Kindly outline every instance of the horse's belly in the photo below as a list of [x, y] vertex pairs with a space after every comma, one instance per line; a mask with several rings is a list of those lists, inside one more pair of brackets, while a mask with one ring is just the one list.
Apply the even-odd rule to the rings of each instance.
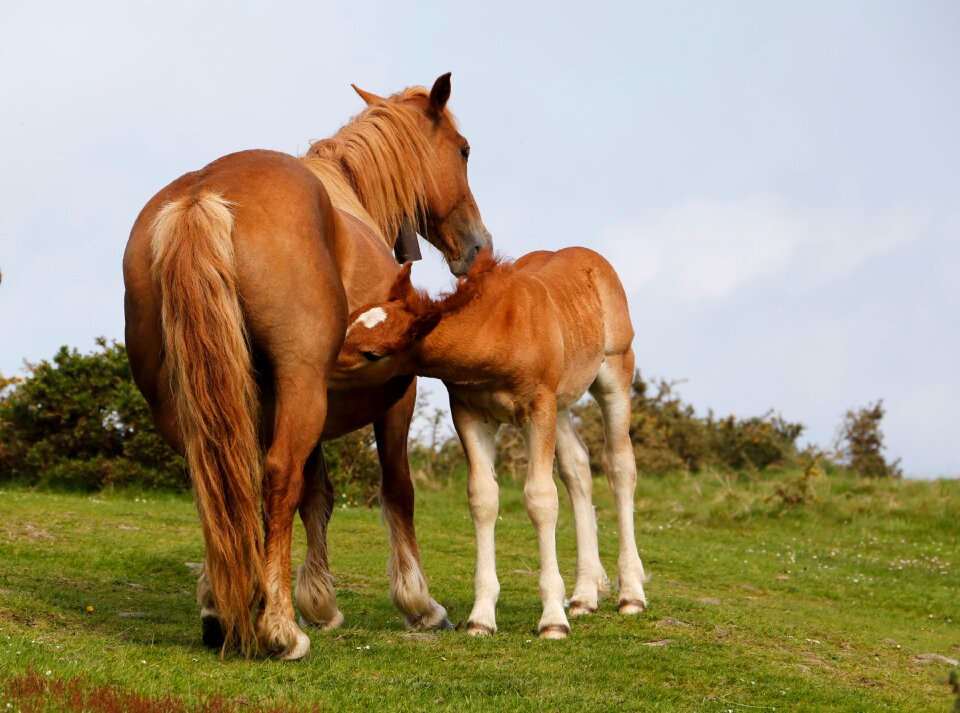
[[330, 440], [347, 434], [382, 418], [390, 408], [403, 398], [409, 388], [413, 377], [401, 377], [375, 388], [344, 391], [328, 391], [328, 401], [327, 414], [322, 435], [322, 440]]

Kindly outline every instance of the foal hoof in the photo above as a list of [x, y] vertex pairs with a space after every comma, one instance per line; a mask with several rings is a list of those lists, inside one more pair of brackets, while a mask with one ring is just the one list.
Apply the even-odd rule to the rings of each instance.
[[334, 630], [340, 628], [344, 622], [344, 615], [338, 608], [333, 616], [327, 622], [315, 622], [307, 620], [301, 615], [298, 620], [300, 627], [304, 629], [311, 627], [326, 631]]
[[641, 613], [646, 609], [647, 603], [643, 600], [622, 600], [619, 604], [618, 610], [620, 614], [629, 615]]
[[492, 636], [496, 631], [496, 629], [480, 624], [472, 622], [467, 622], [466, 629], [467, 633], [472, 636], [477, 637]]
[[301, 632], [297, 632], [295, 643], [278, 656], [281, 660], [292, 661], [301, 659], [308, 655], [311, 647], [311, 643], [309, 637], [305, 634]]
[[577, 617], [591, 614], [595, 612], [597, 608], [596, 606], [591, 606], [584, 602], [576, 601], [571, 601], [569, 604], [568, 614], [572, 617]]
[[220, 620], [215, 616], [208, 616], [206, 617], [201, 617], [202, 635], [202, 642], [205, 647], [217, 650], [222, 649], [225, 641], [225, 635]]
[[569, 634], [570, 630], [568, 626], [558, 625], [551, 625], [545, 627], [539, 631], [539, 637], [543, 639], [565, 639]]

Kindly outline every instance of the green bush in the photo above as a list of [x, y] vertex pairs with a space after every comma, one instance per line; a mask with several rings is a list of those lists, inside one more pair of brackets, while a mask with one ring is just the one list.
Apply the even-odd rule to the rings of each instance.
[[6, 389], [0, 397], [0, 481], [16, 481], [31, 485], [95, 490], [125, 485], [183, 490], [189, 487], [182, 460], [159, 437], [155, 430], [149, 408], [133, 382], [124, 347], [101, 338], [96, 341], [100, 351], [81, 355], [77, 350], [61, 347], [52, 360], [28, 365], [28, 376], [21, 380], [5, 380]]
[[[659, 380], [651, 386], [637, 371], [631, 389], [631, 419], [630, 434], [639, 470], [648, 473], [663, 473], [700, 470], [707, 466], [736, 470], [745, 468], [766, 469], [795, 463], [798, 453], [796, 442], [803, 430], [803, 425], [789, 422], [772, 412], [756, 417], [738, 419], [732, 416], [717, 420], [711, 412], [706, 418], [697, 417], [691, 405], [683, 403], [674, 390], [676, 383]], [[591, 399], [574, 408], [578, 430], [590, 453], [591, 467], [595, 474], [602, 472], [603, 429], [600, 409]]]
[[899, 478], [903, 475], [899, 465], [899, 459], [888, 463], [882, 452], [885, 448], [880, 424], [885, 414], [882, 400], [855, 411], [848, 409], [840, 429], [838, 452], [841, 462], [858, 475], [869, 478]]
[[[98, 351], [81, 355], [77, 350], [62, 346], [52, 360], [28, 365], [26, 378], [0, 378], [0, 482], [16, 482], [31, 486], [95, 491], [120, 486], [131, 486], [181, 491], [191, 488], [184, 461], [158, 436], [149, 408], [133, 381], [124, 345], [97, 338]], [[340, 500], [352, 503], [373, 503], [379, 490], [380, 473], [371, 426], [323, 445], [331, 477]]]

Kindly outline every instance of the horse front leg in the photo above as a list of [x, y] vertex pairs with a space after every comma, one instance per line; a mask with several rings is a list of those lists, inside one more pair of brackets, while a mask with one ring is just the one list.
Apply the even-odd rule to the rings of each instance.
[[411, 380], [410, 385], [402, 398], [388, 410], [382, 418], [373, 424], [382, 473], [381, 492], [381, 508], [388, 528], [391, 551], [389, 565], [392, 601], [404, 617], [408, 626], [413, 629], [452, 629], [446, 610], [431, 597], [420, 558], [414, 523], [414, 492], [410, 473], [407, 449], [408, 434], [416, 399], [416, 382]]
[[323, 455], [322, 447], [317, 445], [306, 464], [303, 496], [299, 505], [299, 512], [306, 531], [307, 549], [305, 560], [298, 570], [296, 584], [296, 600], [301, 616], [299, 622], [302, 627], [312, 625], [324, 630], [336, 629], [342, 625], [344, 618], [338, 606], [329, 567], [327, 548], [327, 529], [334, 505], [334, 492]]
[[556, 441], [556, 399], [552, 396], [543, 398], [536, 404], [523, 429], [526, 443], [529, 463], [524, 492], [526, 508], [538, 538], [540, 561], [539, 589], [543, 605], [543, 612], [538, 627], [539, 637], [557, 639], [565, 638], [571, 630], [563, 608], [565, 590], [557, 559], [556, 546], [556, 528], [558, 516], [558, 493], [553, 477], [553, 458]]
[[495, 438], [499, 424], [485, 420], [451, 398], [451, 407], [454, 423], [466, 455], [468, 470], [468, 491], [470, 511], [475, 526], [476, 540], [475, 601], [466, 626], [468, 634], [476, 636], [493, 634], [497, 631], [495, 611], [500, 589], [496, 571], [495, 550], [495, 528], [498, 512], [498, 487], [494, 468]]

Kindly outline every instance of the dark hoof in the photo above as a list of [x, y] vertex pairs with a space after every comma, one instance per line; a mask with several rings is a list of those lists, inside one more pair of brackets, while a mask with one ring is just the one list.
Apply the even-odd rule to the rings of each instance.
[[473, 636], [490, 636], [494, 634], [496, 630], [484, 625], [479, 624], [472, 622], [467, 622], [466, 629], [467, 633]]
[[552, 625], [543, 628], [539, 632], [539, 637], [546, 639], [566, 639], [570, 632], [569, 626]]
[[647, 608], [647, 603], [642, 600], [624, 600], [619, 603], [618, 610], [620, 614], [630, 615], [631, 614], [637, 614], [642, 612]]
[[225, 635], [220, 620], [216, 617], [211, 616], [209, 617], [201, 617], [202, 633], [202, 641], [204, 646], [212, 649], [221, 650], [225, 641]]
[[431, 628], [432, 630], [439, 631], [447, 631], [454, 630], [454, 626], [446, 616], [440, 622]]

